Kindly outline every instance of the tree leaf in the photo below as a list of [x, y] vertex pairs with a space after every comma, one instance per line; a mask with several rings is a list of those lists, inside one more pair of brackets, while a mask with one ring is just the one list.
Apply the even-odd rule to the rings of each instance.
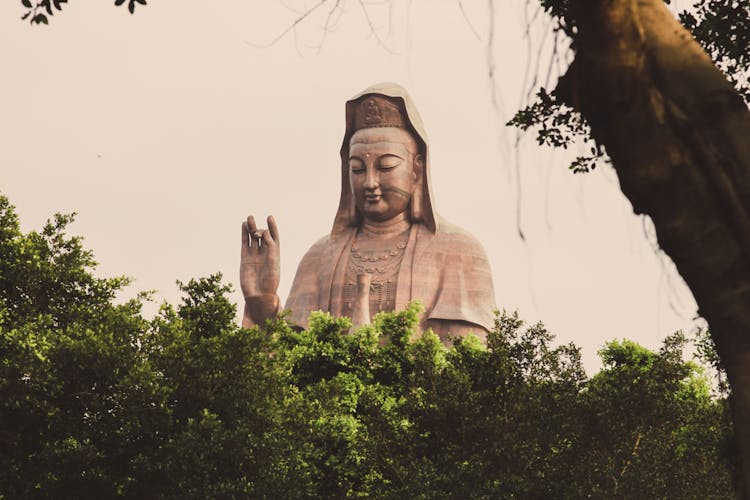
[[40, 13], [33, 17], [31, 22], [34, 23], [39, 24], [43, 24], [47, 25], [48, 24], [48, 20], [46, 15]]
[[28, 8], [32, 8], [32, 4], [30, 0], [22, 0], [22, 3], [24, 7]]
[[126, 1], [124, 0], [115, 0], [115, 6], [119, 6], [123, 4]]
[[130, 0], [129, 5], [128, 3], [128, 8], [131, 14], [133, 14], [135, 9], [135, 4], [134, 0]]

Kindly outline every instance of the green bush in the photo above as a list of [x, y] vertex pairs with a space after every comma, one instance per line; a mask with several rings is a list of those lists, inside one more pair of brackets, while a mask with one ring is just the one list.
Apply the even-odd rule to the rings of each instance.
[[21, 234], [12, 205], [0, 198], [0, 498], [279, 498], [372, 496], [378, 498], [550, 498], [607, 497], [731, 498], [731, 433], [726, 398], [713, 393], [701, 366], [683, 360], [684, 336], [668, 337], [658, 353], [628, 341], [611, 342], [600, 352], [605, 367], [590, 379], [583, 371], [577, 346], [552, 346], [553, 336], [540, 324], [525, 328], [517, 314], [500, 314], [485, 346], [474, 338], [463, 339], [446, 349], [432, 332], [413, 338], [421, 306], [415, 302], [402, 312], [378, 315], [371, 325], [350, 333], [351, 322], [313, 312], [308, 330], [298, 332], [283, 317], [248, 331], [235, 324], [236, 309], [218, 275], [181, 284], [185, 299], [177, 307], [165, 304], [151, 321], [140, 314], [144, 295], [118, 306], [112, 299], [128, 280], [95, 278], [93, 257], [64, 232], [72, 216], [58, 216], [39, 233]]

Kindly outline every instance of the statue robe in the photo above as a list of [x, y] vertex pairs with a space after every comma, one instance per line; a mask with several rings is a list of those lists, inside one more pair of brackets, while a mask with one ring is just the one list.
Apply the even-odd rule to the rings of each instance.
[[[422, 331], [428, 321], [465, 321], [489, 332], [494, 323], [494, 291], [489, 263], [481, 244], [466, 231], [440, 218], [437, 231], [433, 233], [421, 223], [413, 224], [399, 271], [395, 300], [395, 310], [402, 310], [411, 300], [420, 299], [425, 308], [420, 323]], [[302, 327], [306, 327], [309, 313], [316, 310], [328, 311], [335, 316], [351, 316], [342, 289], [351, 246], [358, 228], [351, 229], [323, 237], [310, 248], [299, 265], [285, 308], [291, 310], [291, 321]]]

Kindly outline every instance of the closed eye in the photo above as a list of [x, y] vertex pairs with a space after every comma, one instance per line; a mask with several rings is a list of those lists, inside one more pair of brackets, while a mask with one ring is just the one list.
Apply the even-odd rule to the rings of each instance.
[[349, 160], [349, 166], [352, 173], [356, 173], [357, 174], [365, 172], [365, 167], [361, 160], [357, 158], [353, 158]]
[[380, 159], [378, 166], [380, 170], [390, 170], [398, 166], [402, 163], [402, 159], [400, 157], [393, 155], [386, 155]]

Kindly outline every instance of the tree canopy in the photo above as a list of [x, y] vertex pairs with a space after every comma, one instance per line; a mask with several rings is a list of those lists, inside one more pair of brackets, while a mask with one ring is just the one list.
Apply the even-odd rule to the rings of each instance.
[[[686, 337], [678, 333], [667, 338], [657, 353], [626, 340], [611, 341], [600, 352], [604, 368], [591, 378], [584, 373], [576, 345], [554, 346], [554, 336], [540, 323], [526, 327], [516, 314], [500, 313], [485, 346], [472, 336], [446, 349], [431, 332], [412, 339], [420, 308], [417, 302], [402, 312], [378, 315], [373, 324], [348, 334], [350, 320], [314, 312], [307, 331], [294, 330], [283, 317], [247, 331], [236, 326], [236, 306], [226, 297], [230, 289], [217, 274], [180, 285], [185, 297], [179, 305], [163, 304], [157, 317], [146, 319], [140, 312], [147, 293], [121, 304], [115, 299], [126, 278], [96, 278], [94, 258], [78, 238], [65, 234], [73, 215], [57, 215], [39, 232], [22, 233], [10, 201], [0, 196], [0, 419], [4, 424], [0, 436], [0, 498], [152, 497], [171, 498], [262, 496], [291, 498], [358, 496], [428, 498], [437, 496], [518, 498], [629, 497], [730, 498], [734, 459], [726, 394], [714, 391], [703, 366], [683, 359]], [[701, 346], [711, 356], [710, 338], [703, 336]]]

